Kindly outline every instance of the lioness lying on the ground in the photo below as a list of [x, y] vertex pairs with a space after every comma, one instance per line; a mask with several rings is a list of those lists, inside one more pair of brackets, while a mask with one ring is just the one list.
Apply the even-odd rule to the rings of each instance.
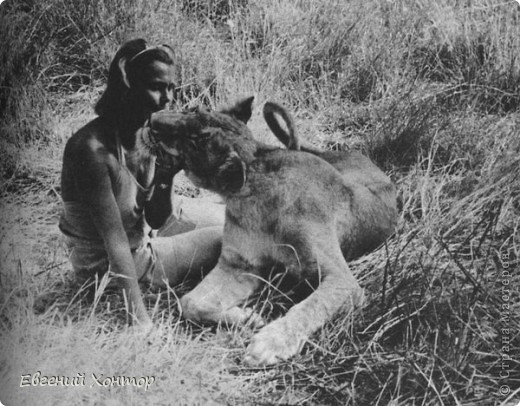
[[[317, 283], [317, 289], [305, 299], [290, 309], [286, 315], [264, 326], [253, 338], [247, 350], [246, 361], [252, 364], [271, 364], [295, 355], [309, 336], [341, 309], [348, 310], [362, 301], [363, 291], [350, 271], [346, 261], [376, 248], [393, 232], [396, 218], [395, 189], [389, 178], [367, 158], [356, 152], [317, 151], [308, 147], [314, 154], [277, 148], [257, 142], [245, 124], [251, 116], [252, 97], [223, 112], [198, 111], [185, 113], [163, 112], [154, 113], [151, 120], [151, 132], [164, 150], [180, 159], [187, 174], [197, 186], [211, 190], [221, 195], [227, 204], [222, 251], [217, 265], [196, 288], [181, 298], [183, 316], [194, 321], [236, 323], [253, 320], [258, 327], [264, 324], [260, 316], [241, 306], [256, 290], [274, 267], [283, 265], [290, 274]], [[290, 124], [288, 133], [275, 123], [274, 114], [284, 110], [273, 104], [267, 104], [265, 111], [266, 119], [277, 136], [291, 148], [302, 149]]]

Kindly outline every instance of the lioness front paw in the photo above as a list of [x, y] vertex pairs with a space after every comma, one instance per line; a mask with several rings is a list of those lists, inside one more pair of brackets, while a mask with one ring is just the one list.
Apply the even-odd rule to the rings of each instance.
[[202, 301], [198, 301], [191, 298], [189, 294], [181, 298], [181, 302], [182, 314], [184, 318], [195, 322], [210, 323], [221, 323], [227, 325], [234, 325], [245, 324], [255, 328], [263, 327], [266, 324], [261, 316], [250, 308], [235, 306], [224, 310], [221, 304]]
[[247, 349], [247, 353], [244, 360], [247, 364], [252, 366], [261, 365], [271, 365], [286, 360], [299, 353], [306, 339], [306, 337], [286, 329], [284, 323], [276, 321], [261, 329], [252, 339]]
[[242, 324], [247, 325], [252, 328], [260, 328], [264, 326], [265, 322], [263, 318], [257, 313], [250, 308], [238, 307], [238, 306], [227, 310], [225, 313], [223, 313], [222, 319], [226, 324], [231, 325], [235, 325]]

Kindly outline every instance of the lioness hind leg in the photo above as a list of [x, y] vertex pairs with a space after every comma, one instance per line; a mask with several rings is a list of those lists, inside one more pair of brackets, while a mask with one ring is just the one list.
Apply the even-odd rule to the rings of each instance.
[[320, 262], [319, 267], [323, 277], [319, 286], [310, 296], [290, 309], [288, 313], [283, 317], [274, 321], [261, 329], [253, 338], [247, 349], [245, 361], [251, 365], [269, 365], [289, 358], [297, 354], [310, 335], [321, 327], [337, 312], [343, 308], [348, 310], [362, 303], [364, 298], [363, 291], [349, 269], [338, 247], [334, 256], [319, 255]]
[[180, 299], [183, 317], [189, 320], [199, 322], [220, 323], [230, 325], [249, 322], [255, 327], [260, 327], [264, 325], [262, 318], [250, 309], [241, 306], [247, 299], [260, 285], [261, 281], [256, 275], [223, 265], [221, 261], [193, 290]]

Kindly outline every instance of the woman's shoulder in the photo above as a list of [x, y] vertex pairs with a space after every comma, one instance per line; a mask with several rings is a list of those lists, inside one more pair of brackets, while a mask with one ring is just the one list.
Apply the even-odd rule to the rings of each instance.
[[109, 125], [105, 123], [102, 119], [98, 117], [88, 123], [73, 134], [69, 139], [66, 144], [63, 158], [65, 163], [69, 162], [73, 166], [79, 163], [83, 165], [105, 163], [103, 164], [115, 165], [117, 162], [116, 154], [117, 155], [114, 130], [111, 130]]
[[92, 151], [93, 152], [102, 149], [110, 150], [112, 145], [114, 142], [114, 137], [113, 130], [111, 130], [109, 125], [101, 118], [97, 117], [89, 122], [74, 133], [69, 139], [66, 146], [65, 151], [87, 152]]
[[73, 134], [68, 140], [64, 149], [62, 165], [62, 196], [67, 201], [74, 201], [81, 200], [84, 192], [92, 189], [94, 185], [104, 181], [107, 175], [115, 172], [119, 166], [117, 158], [114, 137], [110, 135], [108, 127], [98, 118], [88, 123]]

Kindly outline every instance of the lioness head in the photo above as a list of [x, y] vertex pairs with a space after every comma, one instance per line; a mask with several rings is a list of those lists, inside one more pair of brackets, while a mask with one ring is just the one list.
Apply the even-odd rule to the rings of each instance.
[[162, 148], [166, 152], [176, 157], [181, 163], [189, 178], [199, 187], [225, 194], [238, 191], [245, 184], [247, 163], [252, 161], [257, 148], [257, 144], [246, 124], [251, 117], [253, 96], [239, 102], [231, 108], [215, 112], [202, 109], [186, 112], [178, 112], [162, 111], [153, 114], [150, 121], [150, 135]]

